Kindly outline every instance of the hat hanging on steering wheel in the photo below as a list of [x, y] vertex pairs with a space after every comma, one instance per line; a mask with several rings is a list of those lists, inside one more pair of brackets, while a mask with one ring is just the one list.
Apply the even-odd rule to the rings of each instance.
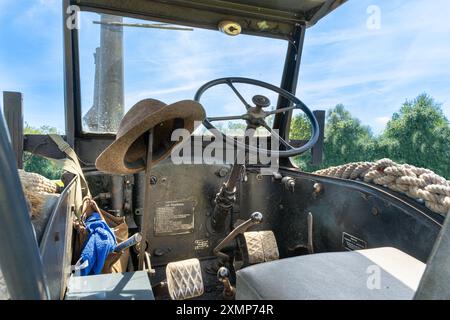
[[195, 129], [196, 124], [205, 119], [205, 112], [202, 106], [197, 102], [190, 100], [184, 100], [168, 105], [158, 100], [152, 99], [145, 99], [135, 104], [126, 114], [123, 118], [119, 126], [115, 141], [100, 154], [96, 161], [96, 166], [99, 171], [115, 174], [132, 174], [144, 170], [146, 166], [146, 160], [148, 141], [148, 131], [153, 128], [154, 130], [152, 164], [155, 164], [169, 156], [171, 151], [179, 142], [175, 141], [171, 141], [172, 132], [177, 129], [183, 128], [192, 133]]

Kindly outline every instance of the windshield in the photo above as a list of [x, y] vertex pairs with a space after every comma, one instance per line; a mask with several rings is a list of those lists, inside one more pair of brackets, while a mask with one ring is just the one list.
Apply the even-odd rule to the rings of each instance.
[[[216, 78], [238, 76], [258, 79], [278, 86], [281, 80], [287, 41], [242, 35], [232, 37], [216, 31], [163, 25], [148, 21], [87, 12], [82, 12], [81, 17], [81, 27], [79, 33], [79, 48], [82, 118], [82, 128], [84, 132], [102, 133], [115, 133], [124, 114], [138, 101], [148, 98], [158, 99], [168, 104], [185, 99], [193, 99], [196, 91], [203, 84]], [[201, 101], [209, 117], [239, 115], [245, 113], [245, 108], [228, 86], [220, 85], [209, 90], [202, 96]], [[237, 88], [248, 102], [256, 94], [266, 95], [272, 102], [272, 108], [276, 105], [277, 95], [267, 90], [247, 85], [236, 84]], [[222, 123], [213, 123], [221, 130], [227, 133], [235, 133], [245, 128], [245, 122], [238, 120]], [[196, 132], [206, 131], [201, 129]]]

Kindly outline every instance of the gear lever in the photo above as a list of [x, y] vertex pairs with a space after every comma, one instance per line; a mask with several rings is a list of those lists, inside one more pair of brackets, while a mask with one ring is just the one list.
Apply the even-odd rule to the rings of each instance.
[[218, 271], [217, 273], [217, 277], [220, 282], [224, 285], [223, 295], [223, 299], [230, 300], [234, 299], [235, 295], [235, 289], [231, 284], [229, 279], [230, 275], [230, 270], [225, 267], [221, 267]]
[[214, 248], [213, 253], [217, 256], [223, 258], [227, 261], [231, 258], [220, 250], [224, 248], [230, 244], [239, 234], [243, 234], [245, 232], [251, 227], [257, 224], [260, 224], [263, 220], [263, 214], [259, 212], [255, 212], [251, 214], [250, 218], [235, 228]]

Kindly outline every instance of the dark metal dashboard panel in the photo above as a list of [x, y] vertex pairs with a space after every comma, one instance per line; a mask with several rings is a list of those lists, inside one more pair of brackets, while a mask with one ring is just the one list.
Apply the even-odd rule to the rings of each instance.
[[152, 255], [152, 265], [156, 266], [165, 264], [171, 261], [181, 260], [195, 257], [203, 258], [212, 256], [213, 245], [225, 235], [221, 234], [215, 235], [209, 231], [207, 224], [209, 215], [213, 209], [214, 198], [225, 178], [220, 176], [219, 171], [229, 170], [229, 165], [174, 165], [169, 161], [165, 161], [152, 168], [155, 183], [152, 187], [151, 194], [151, 215], [149, 222], [147, 241], [149, 246], [149, 251]]
[[[260, 177], [255, 173], [248, 174], [248, 181], [244, 187], [246, 196], [241, 203], [241, 212], [262, 211], [267, 220], [263, 228], [272, 228], [276, 236], [281, 257], [295, 256], [298, 249], [306, 248], [308, 236], [307, 227], [307, 215], [311, 212], [313, 216], [313, 240], [315, 253], [341, 251], [349, 250], [349, 238], [356, 241], [356, 249], [362, 249], [363, 242], [367, 248], [386, 247], [395, 247], [425, 262], [442, 227], [443, 217], [432, 212], [420, 204], [379, 187], [373, 186], [360, 182], [321, 177], [292, 170], [279, 170], [283, 176], [288, 175], [297, 180], [294, 192], [285, 190], [280, 181], [276, 181], [271, 177]], [[320, 183], [322, 188], [320, 193], [314, 193], [314, 183]]]
[[[169, 160], [152, 169], [156, 182], [153, 186], [151, 195], [152, 209], [148, 239], [152, 258], [152, 265], [161, 266], [169, 262], [195, 257], [204, 258], [213, 256], [212, 249], [231, 230], [231, 226], [238, 220], [247, 220], [252, 212], [259, 211], [264, 215], [264, 222], [251, 230], [272, 230], [276, 236], [281, 258], [305, 254], [308, 242], [307, 213], [313, 214], [313, 233], [314, 253], [331, 252], [388, 246], [397, 248], [426, 263], [443, 221], [443, 217], [430, 211], [420, 204], [379, 187], [359, 182], [328, 178], [302, 173], [295, 169], [279, 169], [282, 176], [290, 176], [296, 180], [294, 191], [286, 190], [280, 179], [269, 176], [260, 175], [258, 168], [247, 168], [247, 178], [240, 183], [238, 190], [238, 200], [229, 223], [229, 230], [223, 234], [213, 234], [208, 227], [209, 216], [213, 210], [215, 195], [226, 178], [218, 175], [219, 170], [229, 170], [229, 165], [173, 165]], [[322, 190], [318, 193], [313, 192], [315, 183], [320, 183]]]

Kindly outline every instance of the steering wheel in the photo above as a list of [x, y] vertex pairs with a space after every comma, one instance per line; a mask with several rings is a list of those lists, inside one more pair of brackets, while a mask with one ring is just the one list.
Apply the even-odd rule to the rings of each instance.
[[[319, 126], [316, 117], [306, 105], [299, 99], [289, 92], [273, 85], [255, 79], [236, 77], [229, 77], [212, 80], [199, 88], [195, 95], [194, 100], [199, 102], [204, 92], [213, 87], [222, 84], [227, 84], [244, 105], [247, 113], [235, 116], [211, 117], [207, 117], [203, 123], [207, 129], [216, 131], [221, 136], [223, 140], [255, 154], [259, 152], [269, 155], [275, 155], [281, 158], [291, 157], [302, 154], [312, 148], [318, 140], [319, 134]], [[281, 137], [266, 123], [265, 118], [271, 115], [287, 112], [296, 109], [301, 109], [306, 115], [311, 124], [311, 137], [307, 143], [299, 147], [295, 147], [286, 141]], [[247, 143], [243, 143], [224, 134], [211, 123], [215, 121], [226, 121], [228, 120], [245, 120], [247, 124], [247, 128], [255, 129], [262, 126], [267, 129], [272, 136], [276, 138], [284, 146], [284, 150], [267, 150]], [[270, 101], [267, 97], [260, 95], [256, 95], [251, 99], [255, 106], [250, 105], [243, 97], [233, 84], [240, 83], [249, 84], [264, 88], [275, 92], [286, 99], [290, 102], [290, 106], [269, 111], [262, 110], [270, 106]]]

